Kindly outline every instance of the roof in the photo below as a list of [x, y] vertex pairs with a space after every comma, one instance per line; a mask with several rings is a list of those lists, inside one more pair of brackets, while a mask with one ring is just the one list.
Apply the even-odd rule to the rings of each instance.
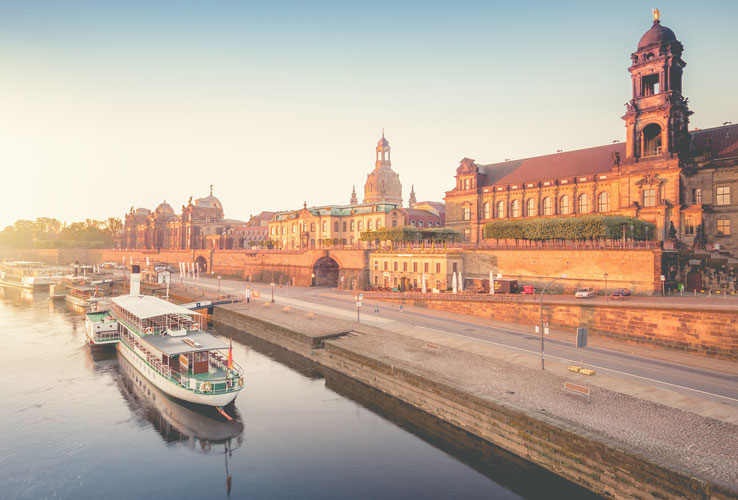
[[690, 156], [699, 156], [705, 154], [705, 141], [709, 138], [712, 142], [711, 150], [712, 154], [712, 158], [722, 158], [738, 156], [738, 123], [732, 125], [722, 126], [708, 129], [691, 131], [691, 143]]
[[[193, 332], [183, 336], [179, 336], [175, 337], [167, 335], [149, 335], [139, 338], [166, 355], [172, 355], [228, 348], [228, 345], [208, 333], [202, 332]], [[184, 339], [189, 339], [194, 343], [200, 344], [199, 346], [190, 344], [184, 341]]]
[[136, 295], [138, 296], [127, 295], [112, 298], [113, 303], [124, 309], [138, 318], [144, 319], [171, 314], [184, 314], [189, 315], [200, 314], [175, 304], [166, 301], [157, 297]]
[[655, 20], [652, 26], [641, 38], [638, 44], [638, 48], [639, 50], [653, 44], [659, 44], [663, 42], [670, 42], [678, 40], [675, 34], [671, 29], [661, 25], [659, 20]]
[[625, 143], [617, 143], [574, 151], [558, 153], [542, 156], [487, 165], [480, 165], [480, 173], [488, 175], [483, 186], [520, 183], [548, 179], [571, 177], [609, 172], [612, 168], [613, 162], [612, 153], [617, 152], [624, 158], [625, 154]]

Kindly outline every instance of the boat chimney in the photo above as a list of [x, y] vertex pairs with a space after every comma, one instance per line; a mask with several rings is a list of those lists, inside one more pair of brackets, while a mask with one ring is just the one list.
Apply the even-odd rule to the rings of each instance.
[[74, 277], [77, 277], [79, 272], [79, 262], [77, 261], [75, 261], [74, 268]]
[[137, 296], [141, 294], [140, 289], [140, 282], [141, 278], [140, 271], [140, 265], [132, 265], [131, 268], [130, 293], [133, 296]]

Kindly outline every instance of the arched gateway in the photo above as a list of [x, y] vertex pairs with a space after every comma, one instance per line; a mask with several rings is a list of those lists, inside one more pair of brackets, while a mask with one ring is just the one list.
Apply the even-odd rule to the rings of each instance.
[[331, 258], [326, 256], [319, 259], [314, 264], [313, 269], [312, 286], [338, 287], [339, 271], [339, 267], [336, 261]]
[[199, 272], [203, 273], [207, 272], [207, 260], [202, 256], [198, 256], [195, 262]]

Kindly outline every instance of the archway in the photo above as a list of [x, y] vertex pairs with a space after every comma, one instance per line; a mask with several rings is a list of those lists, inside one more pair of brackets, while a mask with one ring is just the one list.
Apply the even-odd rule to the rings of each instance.
[[207, 260], [202, 256], [198, 256], [196, 260], [195, 259], [195, 263], [199, 272], [203, 273], [207, 272]]
[[687, 273], [686, 280], [686, 290], [690, 291], [697, 290], [702, 290], [703, 280], [702, 273], [696, 270], [694, 270]]
[[338, 286], [339, 272], [339, 267], [336, 261], [329, 257], [322, 257], [316, 261], [313, 267], [313, 271], [312, 286], [321, 286], [332, 287], [334, 288]]

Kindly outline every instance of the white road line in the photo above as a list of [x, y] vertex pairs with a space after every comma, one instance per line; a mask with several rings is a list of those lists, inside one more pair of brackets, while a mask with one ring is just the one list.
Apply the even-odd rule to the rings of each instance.
[[[738, 403], [738, 399], [696, 389], [651, 378], [596, 365], [588, 364], [588, 366], [607, 371], [656, 383], [702, 394], [732, 401]], [[421, 328], [440, 333], [459, 337], [490, 344], [520, 351], [532, 354], [540, 355], [540, 351], [534, 351], [478, 338], [419, 325], [415, 325]], [[555, 359], [569, 363], [576, 362], [576, 360], [569, 359], [551, 355], [545, 356], [550, 359]]]

